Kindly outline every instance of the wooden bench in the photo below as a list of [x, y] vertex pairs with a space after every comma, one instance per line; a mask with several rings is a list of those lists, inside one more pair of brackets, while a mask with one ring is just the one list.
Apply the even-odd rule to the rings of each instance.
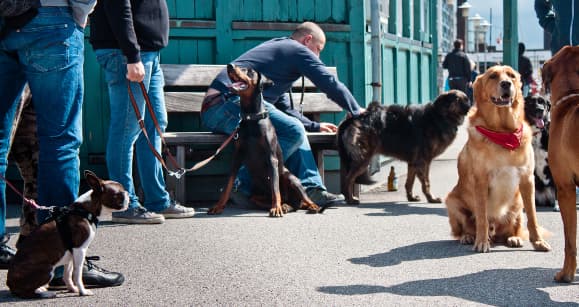
[[[161, 64], [165, 79], [165, 97], [168, 114], [177, 113], [200, 113], [203, 98], [208, 87], [215, 77], [225, 66], [221, 65], [166, 64]], [[185, 167], [186, 163], [186, 148], [191, 146], [210, 145], [216, 148], [226, 140], [226, 135], [203, 131], [194, 132], [165, 132], [164, 137], [168, 147], [175, 147], [175, 158], [180, 166]], [[323, 93], [317, 92], [315, 85], [310, 80], [305, 79], [305, 90], [303, 102], [303, 112], [313, 120], [320, 121], [320, 115], [326, 113], [338, 113], [343, 110]], [[324, 152], [328, 150], [335, 150], [335, 133], [316, 133], [308, 132], [307, 134], [320, 174], [324, 180]], [[175, 199], [182, 203], [186, 202], [186, 175], [177, 180], [171, 176], [167, 176], [167, 189], [174, 194]], [[302, 84], [301, 78], [294, 83], [293, 100], [298, 109], [301, 98], [301, 90]], [[330, 72], [337, 75], [336, 67], [329, 67]]]

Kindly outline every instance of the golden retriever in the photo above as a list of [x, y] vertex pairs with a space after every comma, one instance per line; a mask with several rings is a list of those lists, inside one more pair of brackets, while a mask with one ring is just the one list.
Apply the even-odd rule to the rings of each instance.
[[548, 154], [551, 171], [557, 190], [557, 196], [559, 203], [561, 216], [564, 224], [565, 248], [565, 254], [564, 265], [561, 271], [556, 274], [555, 279], [559, 282], [569, 282], [573, 281], [577, 266], [576, 258], [577, 252], [576, 244], [577, 222], [577, 213], [575, 195], [575, 189], [579, 184], [579, 138], [577, 134], [579, 130], [579, 47], [572, 47], [568, 46], [562, 49], [544, 64], [542, 72], [544, 88], [551, 92], [552, 108]]
[[[524, 119], [524, 101], [521, 89], [520, 75], [509, 66], [493, 66], [475, 80], [474, 87], [475, 106], [469, 113], [468, 139], [458, 158], [459, 181], [445, 200], [452, 234], [463, 244], [474, 244], [474, 250], [481, 252], [489, 252], [492, 243], [504, 243], [510, 247], [520, 247], [528, 236], [536, 251], [550, 251], [550, 246], [543, 238], [543, 229], [538, 225], [534, 200], [534, 157], [531, 143], [532, 131]], [[528, 234], [523, 227], [523, 206], [528, 220]]]

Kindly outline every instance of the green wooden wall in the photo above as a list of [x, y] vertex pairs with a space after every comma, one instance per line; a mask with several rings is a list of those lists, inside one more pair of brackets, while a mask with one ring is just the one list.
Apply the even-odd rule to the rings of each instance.
[[[170, 43], [162, 52], [161, 63], [210, 64], [226, 64], [250, 48], [268, 39], [281, 36], [288, 36], [298, 23], [305, 21], [316, 21], [326, 31], [327, 44], [320, 57], [327, 66], [337, 66], [339, 79], [347, 85], [362, 106], [367, 105], [372, 97], [371, 81], [370, 23], [366, 15], [369, 0], [168, 0], [171, 20]], [[382, 37], [382, 104], [400, 104], [423, 103], [429, 101], [437, 94], [433, 91], [436, 82], [433, 62], [432, 38], [434, 34], [435, 5], [426, 0], [413, 0], [413, 10], [408, 1], [393, 0], [381, 2], [389, 7], [389, 23]], [[85, 73], [86, 92], [84, 111], [84, 143], [81, 149], [81, 162], [84, 168], [92, 169], [104, 176], [104, 158], [109, 112], [106, 85], [87, 38]], [[204, 130], [198, 117], [182, 114], [169, 116], [169, 131], [193, 131]], [[420, 29], [420, 19], [411, 17], [420, 14], [421, 10], [426, 12], [428, 21], [424, 29]], [[323, 120], [339, 123], [344, 114], [324, 116]], [[227, 168], [214, 163], [209, 173], [223, 173]], [[400, 26], [397, 22], [397, 5], [402, 5], [403, 21]], [[329, 168], [337, 168], [336, 159], [330, 159]]]

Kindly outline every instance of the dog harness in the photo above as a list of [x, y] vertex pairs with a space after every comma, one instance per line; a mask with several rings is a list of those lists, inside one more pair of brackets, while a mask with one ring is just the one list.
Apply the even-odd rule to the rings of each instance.
[[513, 132], [508, 133], [498, 132], [493, 131], [485, 128], [481, 126], [476, 126], [477, 131], [486, 137], [492, 142], [501, 146], [507, 149], [512, 150], [517, 149], [521, 144], [523, 125], [521, 124], [520, 128], [519, 128]]
[[63, 243], [64, 247], [68, 250], [72, 252], [73, 247], [72, 236], [72, 232], [67, 222], [70, 215], [76, 215], [88, 220], [92, 224], [98, 227], [98, 217], [85, 209], [80, 207], [51, 207], [49, 211], [49, 216], [40, 224], [45, 224], [55, 220], [57, 230], [59, 233]]

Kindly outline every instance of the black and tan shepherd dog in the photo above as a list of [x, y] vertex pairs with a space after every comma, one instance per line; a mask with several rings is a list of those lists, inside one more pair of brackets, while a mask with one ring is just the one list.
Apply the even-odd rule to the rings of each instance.
[[369, 174], [367, 168], [372, 157], [377, 154], [393, 157], [408, 163], [408, 172], [405, 187], [408, 201], [419, 201], [420, 197], [413, 195], [412, 190], [415, 176], [421, 181], [423, 191], [429, 203], [441, 203], [441, 199], [433, 197], [430, 192], [429, 170], [432, 160], [443, 152], [452, 143], [456, 136], [458, 127], [462, 124], [467, 113], [471, 106], [467, 95], [460, 91], [452, 90], [438, 96], [434, 102], [423, 105], [402, 106], [398, 105], [384, 106], [374, 102], [369, 105], [366, 111], [357, 117], [349, 118], [340, 124], [337, 137], [337, 145], [341, 162], [341, 191], [349, 204], [358, 204], [359, 200], [353, 196], [353, 183], [366, 184], [374, 183]]

